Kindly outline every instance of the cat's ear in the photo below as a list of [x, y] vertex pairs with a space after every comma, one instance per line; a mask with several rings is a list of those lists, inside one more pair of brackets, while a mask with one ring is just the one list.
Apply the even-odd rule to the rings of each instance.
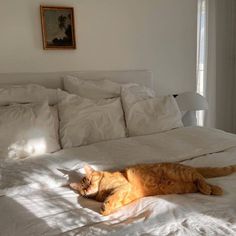
[[89, 165], [85, 165], [84, 168], [86, 174], [88, 177], [91, 173], [92, 175], [92, 172], [96, 171]]

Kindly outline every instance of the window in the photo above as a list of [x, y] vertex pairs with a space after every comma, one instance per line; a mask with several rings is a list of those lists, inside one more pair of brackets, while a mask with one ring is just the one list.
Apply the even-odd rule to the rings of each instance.
[[[206, 86], [207, 66], [207, 1], [209, 0], [198, 0], [198, 18], [197, 47], [197, 69], [196, 73], [197, 79], [197, 93], [201, 94], [203, 96], [207, 95], [206, 94]], [[205, 115], [204, 111], [197, 111], [197, 123], [200, 127], [204, 125], [204, 115]]]

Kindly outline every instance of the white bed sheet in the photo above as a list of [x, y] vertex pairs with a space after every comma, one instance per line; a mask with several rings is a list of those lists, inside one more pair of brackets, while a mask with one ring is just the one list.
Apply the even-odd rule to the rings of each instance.
[[55, 154], [31, 159], [16, 163], [1, 163], [0, 169], [2, 178], [2, 195], [0, 199], [0, 235], [22, 236], [34, 235], [137, 235], [236, 235], [236, 174], [224, 177], [210, 179], [209, 182], [222, 186], [226, 193], [222, 197], [206, 196], [200, 194], [172, 195], [147, 197], [130, 204], [110, 216], [104, 217], [98, 213], [100, 204], [91, 200], [80, 198], [77, 194], [65, 187], [59, 187], [65, 180], [56, 169], [76, 170], [86, 162], [92, 164], [98, 169], [107, 169], [120, 168], [131, 164], [145, 162], [181, 161], [186, 164], [194, 166], [221, 166], [236, 164], [236, 136], [216, 130], [190, 127], [178, 129], [160, 134], [110, 141], [73, 149], [63, 150]]

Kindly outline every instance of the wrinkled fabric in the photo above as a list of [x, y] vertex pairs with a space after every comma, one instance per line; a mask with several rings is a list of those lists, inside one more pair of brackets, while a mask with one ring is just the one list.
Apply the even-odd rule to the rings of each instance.
[[122, 138], [126, 136], [125, 131], [125, 127], [124, 116], [120, 100], [120, 98], [110, 99], [103, 99], [97, 101], [73, 95], [67, 94], [58, 105], [60, 124], [60, 137], [63, 148], [77, 147], [83, 145], [91, 144], [97, 142], [114, 139]]
[[140, 86], [131, 84], [123, 87], [121, 93], [122, 103], [124, 108], [127, 127], [129, 136], [134, 136], [151, 134], [166, 131], [183, 126], [182, 119], [181, 121], [182, 116], [177, 104], [173, 96], [155, 96], [154, 92], [147, 88]]
[[57, 90], [55, 89], [51, 89], [35, 84], [29, 84], [25, 85], [7, 85], [5, 86], [1, 85], [0, 92], [0, 106], [12, 104], [10, 103], [30, 103], [47, 101], [51, 105], [55, 105], [58, 101], [58, 97]]
[[126, 166], [141, 163], [166, 162], [177, 162], [182, 161], [210, 153], [219, 152], [230, 148], [236, 146], [236, 136], [219, 130], [196, 127], [185, 127], [183, 128], [175, 129], [167, 132], [150, 135], [119, 139], [101, 142], [77, 148], [64, 149], [52, 154], [47, 154], [35, 157], [30, 157], [22, 160], [11, 162], [0, 162], [0, 189], [2, 193], [9, 192], [17, 194], [22, 189], [18, 186], [29, 186], [37, 188], [53, 188], [65, 184], [67, 180], [59, 169], [68, 171], [71, 175], [76, 177], [85, 164], [89, 164], [98, 170], [109, 170], [125, 168]]
[[60, 149], [57, 130], [57, 125], [55, 119], [57, 119], [56, 114], [54, 110], [56, 108], [50, 108], [46, 102], [42, 103], [28, 104], [13, 104], [8, 106], [4, 106], [0, 107], [0, 156], [4, 159], [15, 159], [24, 158], [28, 156], [37, 155], [54, 152]]
[[[208, 179], [209, 183], [221, 186], [224, 191], [224, 196], [208, 196], [197, 193], [192, 194], [157, 196], [145, 197], [124, 207], [112, 215], [104, 217], [99, 214], [100, 203], [80, 197], [70, 189], [53, 185], [46, 185], [51, 181], [65, 178], [58, 168], [66, 173], [71, 171], [71, 178], [76, 176], [77, 171], [87, 162], [97, 169], [115, 169], [137, 163], [163, 162], [168, 161], [172, 162], [176, 161], [193, 166], [200, 166], [219, 167], [236, 164], [236, 136], [218, 130], [195, 127], [187, 127], [173, 130], [159, 134], [113, 140], [76, 148], [62, 150], [56, 153], [39, 157], [26, 159], [18, 164], [8, 163], [2, 164], [0, 170], [3, 175], [9, 170], [10, 175], [3, 182], [10, 178], [14, 180], [19, 179], [18, 172], [22, 173], [20, 177], [26, 181], [24, 185], [18, 184], [11, 188], [16, 191], [11, 191], [0, 197], [0, 223], [1, 235], [21, 236], [54, 235], [89, 235], [93, 236], [100, 235], [159, 235], [163, 236], [178, 235], [182, 236], [197, 235], [228, 235], [232, 236], [236, 234], [236, 190], [235, 186], [236, 174], [218, 178]], [[26, 184], [39, 184], [36, 189]]]
[[120, 96], [121, 85], [119, 84], [106, 79], [94, 80], [85, 80], [72, 76], [68, 75], [67, 77], [66, 75], [63, 81], [64, 83], [64, 88], [67, 92], [78, 95], [82, 97], [88, 98], [91, 99], [104, 99], [118, 97]]

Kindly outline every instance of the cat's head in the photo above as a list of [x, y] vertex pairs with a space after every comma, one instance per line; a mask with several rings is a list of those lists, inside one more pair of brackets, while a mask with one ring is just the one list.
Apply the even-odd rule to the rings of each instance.
[[85, 174], [85, 175], [79, 183], [78, 188], [80, 195], [91, 198], [91, 197], [95, 197], [99, 191], [99, 188], [100, 182], [103, 176], [103, 173], [95, 170], [91, 167], [91, 166], [88, 165], [84, 166]]

